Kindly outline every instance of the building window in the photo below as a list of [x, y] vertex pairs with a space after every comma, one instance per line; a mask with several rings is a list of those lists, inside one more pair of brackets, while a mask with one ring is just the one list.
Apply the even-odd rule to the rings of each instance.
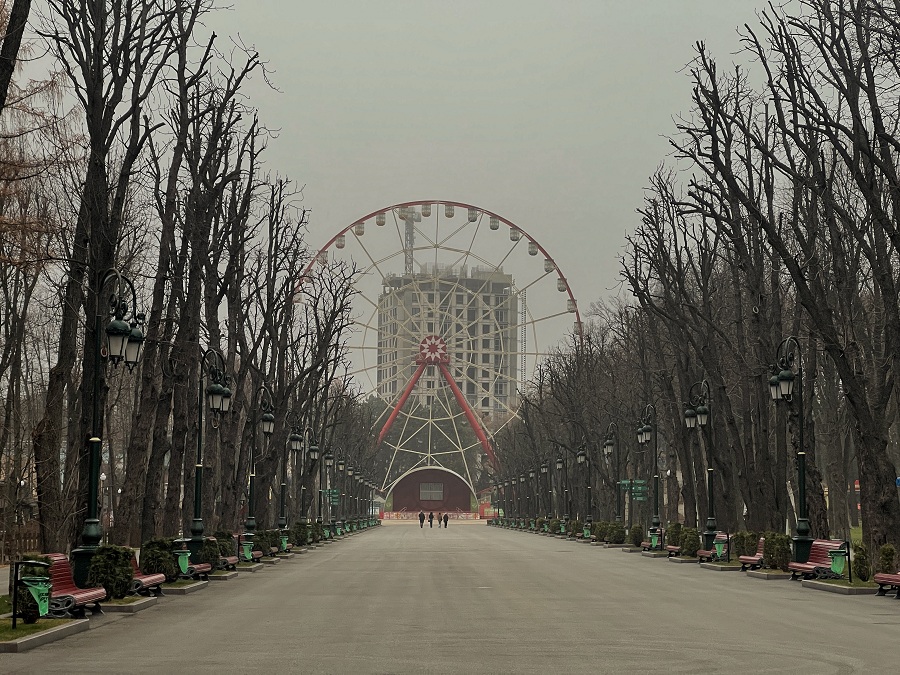
[[420, 483], [419, 487], [420, 489], [420, 501], [443, 501], [443, 483]]

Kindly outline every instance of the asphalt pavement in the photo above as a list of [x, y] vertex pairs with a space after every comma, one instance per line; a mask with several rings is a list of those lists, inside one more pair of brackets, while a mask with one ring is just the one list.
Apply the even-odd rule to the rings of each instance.
[[389, 523], [231, 581], [214, 583], [192, 595], [165, 597], [154, 607], [133, 615], [108, 615], [92, 622], [92, 630], [23, 654], [0, 654], [1, 673], [210, 673], [700, 673], [896, 673], [900, 602], [892, 598], [848, 597], [802, 588], [798, 582], [753, 580], [738, 572], [717, 572], [584, 544], [487, 527], [483, 522], [451, 522], [448, 529], [420, 529], [417, 523]]

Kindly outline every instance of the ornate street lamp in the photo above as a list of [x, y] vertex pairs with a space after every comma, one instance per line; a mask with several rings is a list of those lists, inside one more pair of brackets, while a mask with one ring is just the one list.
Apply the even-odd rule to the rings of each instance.
[[546, 461], [541, 464], [540, 469], [541, 476], [540, 478], [542, 489], [546, 499], [545, 520], [549, 523], [551, 516], [552, 505], [551, 500], [552, 493], [549, 487], [549, 466]]
[[[256, 390], [253, 398], [251, 411], [254, 421], [252, 425], [252, 440], [250, 449], [248, 503], [248, 509], [243, 538], [244, 542], [252, 544], [256, 523], [254, 512], [255, 508], [255, 472], [257, 433], [257, 426], [263, 432], [266, 445], [269, 437], [273, 432], [275, 422], [273, 396], [271, 390], [266, 383], [262, 383]], [[245, 547], [249, 555], [250, 548]]]
[[[692, 384], [689, 393], [689, 402], [686, 408], [684, 417], [686, 426], [691, 429], [698, 428], [702, 431], [706, 430], [710, 413], [708, 405], [710, 397], [709, 383], [705, 380]], [[714, 543], [717, 529], [717, 523], [715, 515], [714, 484], [714, 469], [712, 465], [712, 453], [711, 432], [705, 437], [707, 454], [707, 491], [708, 503], [707, 507], [708, 515], [706, 529], [702, 534], [704, 541], [704, 548], [710, 551]]]
[[[657, 413], [654, 404], [648, 404], [645, 409], [641, 419], [643, 426], [639, 429], [638, 436], [638, 440], [640, 444], [647, 444], [653, 437], [654, 445], [653, 455], [654, 461], [658, 453], [658, 444]], [[658, 476], [654, 481], [654, 511], [652, 516], [650, 534], [658, 537], [661, 523], [659, 513]]]
[[[90, 560], [103, 538], [103, 530], [99, 517], [99, 477], [102, 451], [100, 399], [104, 357], [116, 367], [123, 358], [131, 372], [140, 360], [144, 338], [139, 326], [143, 324], [145, 317], [136, 311], [136, 294], [132, 281], [115, 269], [110, 269], [97, 275], [95, 290], [96, 313], [93, 317], [93, 349], [86, 349], [87, 361], [93, 364], [91, 429], [87, 440], [88, 474], [87, 516], [84, 522], [81, 537], [82, 546], [72, 551], [72, 563], [76, 584], [86, 585]], [[111, 286], [111, 291], [108, 300], [108, 305], [104, 305], [104, 290]], [[104, 331], [102, 324], [104, 317], [112, 317]], [[105, 346], [101, 337], [105, 332], [106, 338]], [[92, 318], [88, 315], [88, 328]], [[87, 341], [90, 330], [85, 335]]]
[[220, 416], [230, 411], [231, 393], [227, 385], [228, 379], [225, 372], [226, 362], [221, 352], [211, 346], [202, 353], [199, 366], [198, 407], [198, 426], [194, 484], [194, 509], [193, 520], [190, 528], [192, 552], [199, 552], [203, 542], [204, 526], [202, 518], [203, 454], [204, 422], [203, 414], [204, 406], [204, 379], [208, 382], [205, 392], [206, 401], [209, 412], [213, 414], [213, 426], [217, 429]]
[[810, 535], [811, 529], [808, 516], [808, 506], [806, 496], [806, 454], [805, 449], [802, 353], [798, 339], [792, 335], [781, 341], [776, 351], [776, 362], [772, 367], [772, 376], [769, 380], [770, 395], [776, 403], [783, 401], [796, 402], [798, 418], [798, 434], [799, 450], [796, 454], [797, 464], [798, 510], [796, 526], [796, 534], [793, 538], [793, 561], [804, 563], [808, 561], [813, 540]]
[[591, 530], [593, 517], [592, 488], [592, 481], [590, 457], [582, 446], [576, 454], [576, 462], [582, 467], [585, 476], [586, 502], [585, 531]]
[[615, 522], [622, 522], [623, 516], [621, 505], [621, 480], [620, 463], [619, 440], [619, 432], [617, 423], [613, 421], [608, 425], [607, 429], [606, 440], [604, 444], [604, 452], [607, 458], [614, 455], [615, 487], [616, 485], [615, 502]]

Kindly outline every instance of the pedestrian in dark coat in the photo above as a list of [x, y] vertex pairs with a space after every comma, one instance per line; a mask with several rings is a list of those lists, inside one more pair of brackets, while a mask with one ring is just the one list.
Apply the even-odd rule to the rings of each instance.
[[429, 527], [432, 528], [433, 526], [434, 516], [433, 512], [429, 512], [428, 519], [429, 523]]
[[449, 519], [447, 513], [443, 514], [443, 519], [444, 527], [446, 530], [448, 522]]
[[419, 515], [420, 527], [421, 529], [424, 525], [425, 515], [423, 511], [420, 511]]

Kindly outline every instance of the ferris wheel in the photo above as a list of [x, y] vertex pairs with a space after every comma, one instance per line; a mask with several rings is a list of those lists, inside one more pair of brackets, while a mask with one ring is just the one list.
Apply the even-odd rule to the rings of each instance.
[[502, 216], [475, 206], [452, 201], [426, 200], [392, 205], [364, 216], [339, 230], [321, 249], [304, 272], [304, 278], [332, 259], [353, 262], [360, 271], [355, 282], [354, 329], [347, 348], [353, 377], [378, 402], [378, 442], [392, 453], [382, 490], [411, 471], [428, 466], [454, 471], [474, 486], [473, 469], [498, 466], [490, 437], [518, 413], [520, 392], [547, 349], [574, 332], [580, 336], [581, 322], [576, 299], [558, 265], [536, 238]]

